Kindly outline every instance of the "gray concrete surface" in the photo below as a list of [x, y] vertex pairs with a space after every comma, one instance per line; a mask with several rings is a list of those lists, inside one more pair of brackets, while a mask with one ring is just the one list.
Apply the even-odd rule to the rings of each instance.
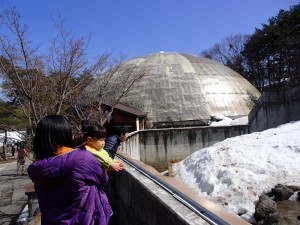
[[[32, 184], [30, 179], [29, 179], [26, 171], [24, 175], [16, 176], [17, 164], [16, 157], [12, 157], [11, 155], [8, 155], [8, 160], [4, 161], [1, 157], [0, 162], [0, 225], [9, 225], [16, 224], [23, 210], [27, 204], [27, 197], [25, 193], [29, 186]], [[26, 161], [25, 168], [32, 162], [27, 159]]]
[[249, 122], [250, 128], [249, 126], [250, 133], [255, 132], [262, 131], [267, 129], [276, 127], [282, 124], [284, 124], [292, 121], [296, 121], [300, 120], [300, 86], [290, 88], [286, 90], [280, 91], [268, 91], [264, 92], [262, 96], [256, 104], [252, 109], [249, 115]]
[[[224, 220], [216, 224], [249, 225], [249, 223], [222, 207], [200, 196], [190, 188], [175, 178], [164, 176], [157, 171], [152, 167], [145, 164], [138, 160], [131, 159], [127, 154], [119, 152], [119, 156], [136, 164], [139, 169], [131, 166], [124, 161], [125, 170], [115, 173], [110, 173], [110, 183], [107, 189], [108, 197], [114, 213], [110, 225], [175, 225], [203, 225], [212, 224], [206, 219], [213, 218], [216, 220], [217, 216], [219, 221]], [[181, 201], [178, 201], [180, 192], [192, 200], [202, 209], [202, 215], [197, 214]], [[152, 179], [156, 177], [163, 181], [170, 187], [172, 187], [174, 192], [172, 194]], [[149, 175], [140, 172], [140, 169], [144, 171]]]
[[249, 133], [248, 125], [240, 125], [238, 126], [223, 126], [218, 127], [214, 126], [175, 128], [165, 128], [159, 129], [141, 130], [133, 133], [127, 141], [122, 143], [122, 152], [126, 153], [134, 159], [139, 160], [161, 172], [167, 169], [169, 162], [180, 161], [202, 148], [208, 147], [227, 138], [233, 137]]
[[148, 178], [137, 171], [124, 162], [125, 170], [118, 173], [110, 173], [110, 184], [107, 190], [108, 192], [108, 197], [113, 211], [113, 215], [111, 219], [110, 225], [141, 225], [139, 224], [148, 225], [208, 225], [208, 223], [189, 209], [176, 200], [173, 196], [160, 187]]

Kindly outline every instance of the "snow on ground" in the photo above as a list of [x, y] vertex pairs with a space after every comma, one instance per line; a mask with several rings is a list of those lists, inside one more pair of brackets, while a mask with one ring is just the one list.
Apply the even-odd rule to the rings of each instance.
[[215, 121], [210, 122], [209, 126], [222, 126], [239, 125], [247, 125], [248, 123], [248, 116], [240, 117], [241, 118], [231, 119], [231, 118], [220, 115], [216, 115], [218, 116], [213, 116], [213, 117]]
[[[25, 131], [10, 131], [12, 132], [7, 132], [7, 144], [12, 144], [14, 142], [19, 142], [23, 140], [24, 139]], [[4, 139], [5, 135], [5, 133], [0, 133], [0, 146], [4, 145], [3, 144]]]
[[182, 161], [176, 163], [173, 167], [176, 178], [182, 181], [192, 188], [202, 196], [214, 202], [222, 204], [228, 210], [236, 214], [243, 214], [241, 217], [251, 223], [256, 222], [253, 216], [255, 209], [255, 205], [260, 195], [264, 192], [268, 192], [277, 184], [300, 185], [300, 120], [283, 125], [276, 128], [226, 139], [207, 148], [202, 149], [194, 153]]

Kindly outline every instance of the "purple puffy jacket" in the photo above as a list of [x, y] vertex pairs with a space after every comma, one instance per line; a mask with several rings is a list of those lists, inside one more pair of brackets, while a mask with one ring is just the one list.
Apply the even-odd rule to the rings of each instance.
[[31, 164], [28, 169], [29, 177], [33, 181], [37, 195], [42, 216], [41, 225], [60, 225], [64, 224], [69, 225], [108, 225], [112, 212], [106, 196], [102, 188], [108, 181], [108, 177], [106, 172], [96, 158], [88, 151], [79, 149], [75, 149], [68, 153], [38, 161]]

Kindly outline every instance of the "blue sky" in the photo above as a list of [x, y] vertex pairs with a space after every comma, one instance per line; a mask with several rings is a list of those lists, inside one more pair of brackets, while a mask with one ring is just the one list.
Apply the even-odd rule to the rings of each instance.
[[263, 23], [268, 23], [268, 19], [277, 15], [280, 9], [288, 10], [290, 6], [300, 3], [295, 0], [253, 0], [249, 1], [233, 0], [163, 0], [153, 0], [149, 1], [143, 0], [61, 0], [0, 0], [1, 7], [6, 8], [14, 6], [21, 15], [23, 23], [29, 25], [30, 38], [33, 42], [40, 45], [40, 51], [46, 51], [49, 37], [54, 36], [56, 32], [51, 17], [58, 18], [58, 12], [66, 21], [66, 26], [71, 29], [75, 36], [90, 37], [89, 45], [87, 52], [91, 60], [105, 52], [112, 52], [116, 57], [120, 53], [127, 55], [127, 59], [161, 51], [172, 52], [182, 52], [196, 55], [218, 43], [231, 34], [253, 34], [255, 27], [260, 28]]

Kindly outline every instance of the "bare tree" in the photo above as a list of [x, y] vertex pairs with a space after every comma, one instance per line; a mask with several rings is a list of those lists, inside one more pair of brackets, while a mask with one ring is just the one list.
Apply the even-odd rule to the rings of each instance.
[[23, 111], [23, 119], [26, 120], [30, 127], [34, 126], [47, 109], [47, 107], [41, 107], [39, 103], [40, 100], [44, 100], [42, 95], [35, 95], [42, 91], [47, 93], [47, 85], [41, 85], [47, 83], [47, 79], [43, 74], [43, 70], [44, 66], [41, 58], [37, 56], [36, 52], [37, 48], [34, 48], [31, 43], [27, 38], [28, 28], [20, 23], [20, 16], [14, 8], [8, 10], [4, 10], [0, 18], [1, 29], [0, 40], [0, 49], [1, 53], [0, 64], [0, 70], [5, 82], [6, 91], [11, 101], [16, 102]]
[[244, 73], [245, 67], [244, 69], [245, 63], [243, 57], [241, 53], [244, 49], [244, 45], [247, 41], [249, 39], [249, 35], [243, 35], [240, 34], [236, 35], [231, 35], [227, 37], [220, 43], [216, 44], [211, 48], [207, 50], [201, 51], [200, 55], [211, 59], [221, 63], [229, 67], [239, 73], [242, 74]]
[[[27, 38], [28, 30], [27, 26], [21, 24], [21, 18], [14, 8], [8, 10], [4, 10], [0, 20], [1, 25], [0, 30], [0, 72], [4, 80], [3, 87], [11, 102], [17, 105], [23, 111], [22, 116], [27, 122], [31, 138], [34, 134], [34, 129], [40, 118], [50, 113], [67, 115], [74, 127], [78, 127], [82, 120], [92, 120], [102, 124], [107, 120], [105, 114], [111, 113], [115, 105], [132, 89], [134, 85], [144, 74], [136, 71], [136, 65], [128, 66], [122, 64], [123, 56], [118, 59], [111, 59], [111, 55], [106, 53], [99, 57], [95, 64], [91, 66], [87, 63], [86, 48], [87, 46], [86, 39], [82, 37], [78, 38], [73, 37], [71, 31], [67, 30], [64, 25], [64, 20], [60, 19], [55, 24], [58, 31], [58, 35], [50, 39], [50, 47], [47, 56], [38, 56], [37, 50]], [[99, 75], [103, 79], [86, 94], [87, 92], [80, 93]], [[104, 103], [109, 104], [110, 106], [108, 113], [103, 107]]]
[[7, 158], [6, 152], [7, 136], [7, 128], [8, 127], [4, 126], [0, 128], [2, 129], [0, 130], [3, 130], [4, 134], [2, 146], [2, 157], [6, 162]]
[[64, 103], [71, 100], [76, 98], [83, 88], [89, 84], [91, 80], [90, 74], [85, 71], [87, 67], [87, 60], [85, 51], [87, 46], [86, 40], [82, 37], [78, 38], [73, 38], [71, 31], [66, 29], [64, 25], [65, 21], [59, 17], [59, 21], [55, 24], [58, 30], [58, 35], [50, 40], [50, 49], [48, 57], [48, 68], [49, 74], [53, 81], [54, 82], [53, 93], [57, 102], [56, 101], [55, 108], [55, 113], [60, 114]]
[[145, 70], [140, 70], [136, 64], [123, 63], [124, 56], [123, 58], [122, 54], [119, 59], [112, 60], [107, 54], [105, 57], [101, 58], [98, 62], [93, 68], [95, 74], [98, 74], [98, 76], [81, 94], [76, 103], [76, 108], [75, 108], [77, 117], [82, 120], [86, 120], [94, 122], [102, 125], [106, 123], [113, 111], [115, 105], [119, 103], [122, 99], [128, 95], [135, 85], [148, 72]]
[[57, 25], [58, 31], [58, 35], [50, 40], [50, 48], [48, 56], [44, 57], [37, 54], [37, 48], [33, 48], [32, 43], [27, 39], [28, 31], [27, 25], [21, 25], [21, 18], [14, 7], [8, 10], [4, 10], [0, 19], [1, 26], [0, 29], [0, 49], [1, 53], [0, 60], [0, 70], [4, 81], [2, 86], [6, 94], [10, 101], [18, 106], [23, 112], [22, 118], [27, 121], [28, 127], [31, 132], [29, 136], [33, 136], [35, 127], [40, 118], [50, 113], [57, 114], [61, 114], [63, 109], [67, 108], [69, 103], [78, 95], [91, 80], [83, 71], [86, 64], [85, 49], [86, 45], [83, 38], [74, 39], [71, 35], [63, 26], [64, 21], [60, 19]]

